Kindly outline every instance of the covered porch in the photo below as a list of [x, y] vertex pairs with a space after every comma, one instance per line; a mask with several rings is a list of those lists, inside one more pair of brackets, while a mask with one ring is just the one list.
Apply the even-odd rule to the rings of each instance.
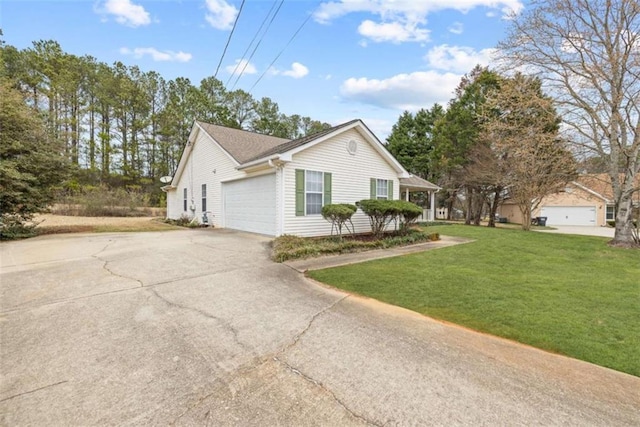
[[430, 209], [423, 209], [422, 217], [418, 220], [425, 221], [435, 221], [435, 193], [441, 189], [440, 187], [422, 178], [413, 175], [408, 178], [400, 178], [400, 195], [407, 201], [409, 201], [409, 194], [413, 192], [422, 192], [427, 193]]

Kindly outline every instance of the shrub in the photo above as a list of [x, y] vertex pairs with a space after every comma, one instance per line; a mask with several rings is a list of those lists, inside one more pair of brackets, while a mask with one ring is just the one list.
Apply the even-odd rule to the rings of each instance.
[[372, 232], [376, 237], [381, 237], [385, 229], [390, 222], [398, 217], [399, 211], [392, 201], [387, 200], [365, 199], [358, 202], [358, 205], [369, 218]]
[[359, 201], [358, 205], [369, 218], [372, 232], [375, 236], [380, 237], [388, 225], [392, 221], [400, 221], [400, 228], [401, 232], [406, 233], [411, 225], [415, 223], [417, 219], [422, 213], [422, 209], [413, 203], [401, 200], [387, 200], [368, 199]]
[[410, 226], [416, 223], [419, 216], [422, 215], [423, 210], [417, 205], [413, 203], [406, 201], [401, 200], [397, 200], [392, 202], [397, 206], [401, 216], [401, 231], [406, 233]]
[[334, 229], [335, 229], [340, 240], [342, 240], [342, 229], [344, 225], [349, 232], [349, 224], [351, 224], [351, 233], [355, 232], [351, 221], [353, 215], [357, 210], [357, 206], [350, 204], [331, 204], [323, 206], [321, 213], [324, 219], [332, 223], [331, 235], [333, 235]]
[[2, 215], [0, 218], [0, 240], [12, 240], [32, 237], [38, 234], [35, 228], [37, 224], [28, 224], [25, 219], [17, 215]]

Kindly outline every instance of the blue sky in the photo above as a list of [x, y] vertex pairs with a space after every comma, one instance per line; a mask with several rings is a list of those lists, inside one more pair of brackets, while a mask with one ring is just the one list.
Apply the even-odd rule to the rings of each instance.
[[[238, 13], [237, 25], [217, 76], [229, 89], [240, 88], [249, 91], [257, 99], [266, 96], [277, 102], [282, 113], [303, 115], [334, 124], [360, 117], [383, 140], [402, 111], [429, 108], [436, 102], [446, 104], [461, 76], [478, 63], [490, 65], [493, 48], [505, 35], [508, 12], [521, 12], [527, 2], [519, 0], [338, 0], [329, 1], [284, 0], [268, 31], [259, 33], [260, 44], [237, 83], [232, 72], [267, 15], [280, 5], [280, 0], [247, 0], [239, 14], [241, 0], [48, 0], [0, 0], [0, 23], [6, 43], [21, 48], [30, 47], [33, 41], [50, 39], [58, 41], [66, 52], [78, 55], [91, 55], [104, 62], [121, 61], [128, 65], [137, 65], [144, 71], [156, 70], [167, 79], [187, 76], [196, 86], [202, 78], [214, 75], [224, 47]], [[305, 25], [286, 48], [294, 33], [306, 21]], [[279, 59], [270, 67], [272, 62], [281, 51]]]

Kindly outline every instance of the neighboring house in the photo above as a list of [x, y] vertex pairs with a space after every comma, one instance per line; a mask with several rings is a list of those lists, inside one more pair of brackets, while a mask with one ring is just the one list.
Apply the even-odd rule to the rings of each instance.
[[[322, 218], [321, 210], [324, 205], [334, 203], [353, 203], [368, 198], [395, 199], [414, 191], [429, 191], [433, 207], [438, 186], [409, 174], [386, 149], [361, 120], [353, 120], [313, 135], [290, 141], [283, 139], [196, 121], [193, 127], [172, 182], [163, 188], [167, 195], [167, 218], [177, 219], [185, 215], [202, 223], [205, 212], [209, 223], [217, 227], [241, 230], [275, 236], [290, 234], [302, 236], [318, 236], [331, 234], [331, 224]], [[370, 231], [368, 218], [359, 209], [352, 219], [356, 232]], [[433, 221], [433, 208], [427, 218]]]
[[[615, 221], [615, 208], [611, 182], [608, 174], [591, 174], [582, 176], [566, 185], [563, 191], [546, 196], [536, 210], [532, 213], [532, 217], [547, 217], [547, 225], [606, 226], [608, 221]], [[499, 207], [499, 216], [506, 217], [509, 222], [522, 223], [522, 216], [517, 205], [507, 200]], [[636, 186], [640, 187], [640, 180]]]

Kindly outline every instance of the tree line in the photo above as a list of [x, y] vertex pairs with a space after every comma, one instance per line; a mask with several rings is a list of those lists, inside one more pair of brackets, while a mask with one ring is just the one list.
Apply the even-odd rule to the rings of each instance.
[[228, 91], [221, 81], [213, 77], [205, 77], [197, 86], [184, 76], [168, 81], [155, 71], [142, 71], [138, 66], [128, 66], [120, 62], [109, 65], [88, 55], [78, 56], [65, 52], [56, 40], [35, 41], [32, 47], [20, 50], [10, 45], [0, 45], [1, 64], [0, 77], [10, 82], [12, 87], [21, 92], [25, 102], [44, 122], [49, 139], [59, 141], [65, 157], [73, 169], [76, 183], [82, 185], [104, 183], [116, 186], [145, 186], [159, 194], [156, 178], [172, 174], [176, 167], [194, 121], [198, 120], [284, 138], [293, 139], [325, 129], [329, 124], [298, 115], [287, 116], [279, 111], [278, 104], [267, 97], [257, 100], [244, 90]]

